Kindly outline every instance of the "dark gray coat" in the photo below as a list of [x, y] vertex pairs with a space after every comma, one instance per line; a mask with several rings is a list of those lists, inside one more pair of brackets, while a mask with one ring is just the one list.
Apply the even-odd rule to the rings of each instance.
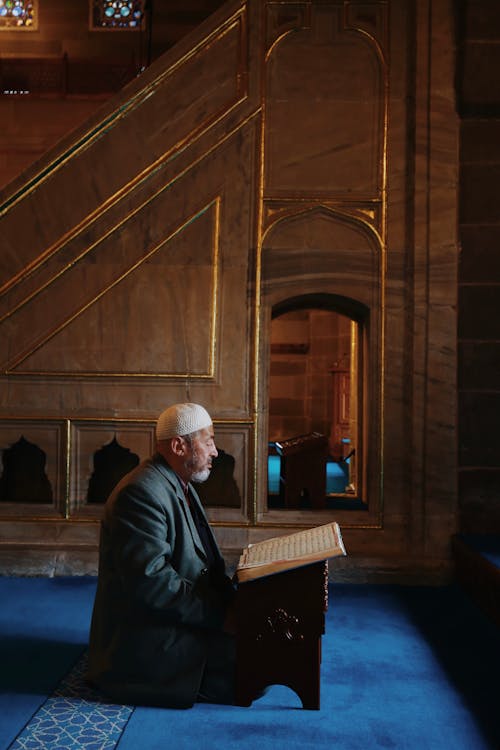
[[[224, 561], [217, 550], [217, 572], [208, 575], [207, 559], [178, 478], [161, 456], [156, 455], [143, 463], [122, 480], [107, 501], [101, 530], [99, 575], [90, 634], [88, 678], [120, 702], [183, 707], [191, 706], [196, 699], [206, 660], [215, 638], [221, 634], [231, 586], [224, 574]], [[204, 516], [198, 496], [190, 484], [191, 495]]]

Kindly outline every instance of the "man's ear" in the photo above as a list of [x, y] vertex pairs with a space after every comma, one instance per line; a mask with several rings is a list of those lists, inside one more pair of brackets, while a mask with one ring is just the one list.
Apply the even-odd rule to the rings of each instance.
[[180, 436], [176, 436], [171, 439], [170, 444], [172, 453], [178, 456], [182, 456], [186, 455], [187, 449], [187, 442]]

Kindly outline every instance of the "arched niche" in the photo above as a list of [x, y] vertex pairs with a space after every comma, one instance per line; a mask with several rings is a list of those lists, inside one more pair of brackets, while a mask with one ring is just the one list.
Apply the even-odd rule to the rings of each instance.
[[[259, 496], [266, 498], [257, 509], [257, 520], [280, 523], [284, 510], [267, 507], [267, 454], [269, 442], [269, 406], [272, 320], [287, 311], [311, 309], [319, 311], [330, 311], [347, 317], [354, 327], [356, 377], [353, 386], [356, 402], [358, 431], [356, 437], [357, 474], [355, 492], [337, 507], [378, 514], [380, 505], [380, 482], [382, 459], [380, 452], [382, 424], [380, 387], [383, 362], [383, 310], [382, 247], [377, 234], [365, 220], [320, 206], [281, 217], [265, 233], [262, 246], [262, 276], [260, 313], [259, 416], [257, 461], [261, 474], [257, 483]], [[285, 516], [290, 522], [305, 523], [311, 511], [305, 508], [296, 507]], [[331, 510], [324, 506], [310, 517], [311, 522], [318, 523], [331, 518]]]
[[18, 441], [2, 452], [2, 471], [0, 477], [0, 502], [13, 503], [28, 503], [53, 504], [53, 494], [51, 484], [46, 472], [46, 454], [39, 446], [31, 442], [22, 435]]
[[266, 60], [266, 83], [265, 184], [267, 196], [298, 193], [348, 196], [352, 200], [377, 195], [381, 189], [384, 135], [385, 67], [380, 48], [373, 37], [357, 29], [347, 27], [345, 9], [340, 3], [336, 9], [329, 3], [324, 6], [318, 4], [312, 6], [310, 22], [282, 34], [271, 47]]
[[269, 378], [268, 429], [268, 508], [325, 510], [352, 505], [352, 500], [359, 499], [358, 463], [362, 466], [362, 364], [360, 345], [368, 310], [354, 301], [334, 295], [311, 294], [287, 299], [272, 308]]

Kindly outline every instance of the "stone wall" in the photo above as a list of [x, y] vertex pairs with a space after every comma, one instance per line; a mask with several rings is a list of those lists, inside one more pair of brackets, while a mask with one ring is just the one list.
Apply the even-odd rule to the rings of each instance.
[[500, 350], [500, 217], [496, 197], [500, 171], [500, 24], [497, 4], [492, 0], [469, 0], [460, 5], [458, 66], [459, 76], [459, 104], [461, 117], [460, 180], [460, 238], [461, 248], [458, 293], [459, 470], [460, 527], [463, 531], [484, 533], [500, 531]]

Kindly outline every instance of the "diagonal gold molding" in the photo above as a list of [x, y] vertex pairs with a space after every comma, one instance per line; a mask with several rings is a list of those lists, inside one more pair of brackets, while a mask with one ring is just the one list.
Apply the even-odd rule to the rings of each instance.
[[[74, 258], [63, 266], [46, 281], [16, 304], [0, 317], [0, 324], [34, 299], [77, 263], [81, 261], [105, 239], [120, 229], [160, 195], [169, 189], [208, 156], [215, 152], [219, 147], [229, 140], [255, 118], [259, 111], [251, 113], [221, 138], [178, 173], [169, 181], [165, 183], [144, 201], [140, 203], [112, 226], [93, 243], [85, 248]], [[36, 266], [25, 269], [23, 277], [11, 282], [10, 286], [20, 283], [63, 249], [68, 244], [84, 232], [105, 213], [141, 185], [137, 184], [127, 186], [115, 196], [113, 202], [108, 205], [104, 203], [100, 209], [87, 217], [84, 222], [78, 225], [69, 233], [61, 238], [42, 255], [37, 260]], [[0, 297], [9, 290], [6, 284], [0, 291]], [[141, 182], [147, 180], [150, 175], [142, 177]]]
[[[103, 290], [90, 299], [86, 304], [80, 306], [78, 310], [44, 336], [33, 346], [12, 360], [5, 369], [4, 374], [9, 375], [34, 375], [76, 377], [115, 377], [119, 377], [180, 378], [213, 379], [215, 374], [216, 333], [218, 310], [220, 263], [219, 241], [220, 237], [220, 211], [221, 197], [217, 197], [189, 217], [165, 238], [158, 243]], [[55, 371], [23, 371], [18, 369], [21, 364], [96, 303], [106, 294], [134, 272], [187, 227], [212, 208], [214, 209], [214, 224], [212, 242], [212, 279], [211, 310], [209, 330], [209, 359], [207, 372], [202, 374], [182, 373], [163, 373], [81, 372], [76, 373]]]
[[[149, 98], [162, 83], [167, 78], [188, 60], [193, 57], [202, 49], [209, 46], [243, 21], [246, 13], [246, 1], [227, 19], [205, 37], [192, 47], [169, 67], [154, 78], [152, 82], [148, 84], [122, 104], [94, 127], [85, 133], [72, 147], [65, 151], [32, 177], [28, 182], [6, 200], [0, 207], [0, 218], [15, 206], [19, 201], [39, 187], [46, 179], [65, 165], [68, 160], [87, 148], [120, 120], [127, 116]], [[241, 84], [246, 79], [242, 76], [237, 76], [237, 82]], [[240, 93], [241, 101], [246, 97], [246, 93]]]

